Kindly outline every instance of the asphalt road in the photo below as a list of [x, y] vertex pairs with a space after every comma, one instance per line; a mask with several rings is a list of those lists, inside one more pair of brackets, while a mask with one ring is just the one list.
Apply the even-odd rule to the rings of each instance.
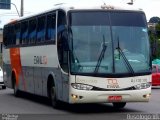
[[[149, 120], [151, 119], [160, 120], [160, 88], [155, 88], [153, 89], [152, 90], [152, 96], [150, 102], [146, 103], [128, 103], [125, 107], [124, 109], [117, 110], [112, 107], [112, 104], [85, 104], [73, 105], [63, 104], [61, 108], [57, 110], [52, 108], [48, 100], [48, 99], [41, 97], [23, 93], [21, 97], [16, 98], [13, 94], [13, 90], [12, 89], [8, 89], [4, 90], [0, 89], [0, 120], [33, 120], [52, 120], [56, 119], [65, 120], [136, 120], [134, 119], [141, 120]], [[8, 118], [10, 119], [5, 119]]]

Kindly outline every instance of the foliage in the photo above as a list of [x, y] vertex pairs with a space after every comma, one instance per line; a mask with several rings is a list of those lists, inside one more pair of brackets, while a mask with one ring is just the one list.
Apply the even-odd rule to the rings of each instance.
[[151, 43], [152, 55], [152, 59], [155, 59], [160, 58], [160, 20], [155, 27], [155, 31], [157, 32], [151, 31], [149, 31], [150, 43]]
[[160, 20], [159, 22], [156, 26], [155, 28], [156, 30], [156, 34], [159, 40], [160, 38]]
[[158, 17], [152, 17], [151, 19], [150, 17], [149, 23], [158, 23], [160, 20], [160, 18]]

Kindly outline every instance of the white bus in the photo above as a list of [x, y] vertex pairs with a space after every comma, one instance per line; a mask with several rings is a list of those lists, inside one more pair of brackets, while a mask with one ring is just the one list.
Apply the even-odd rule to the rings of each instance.
[[125, 7], [114, 5], [110, 5], [102, 4], [94, 6], [88, 5], [76, 5], [62, 4], [56, 6], [56, 8], [42, 13], [19, 19], [5, 25], [4, 28], [3, 66], [4, 70], [4, 81], [6, 86], [14, 89], [14, 94], [17, 96], [21, 90], [22, 91], [37, 95], [49, 97], [51, 99], [53, 107], [58, 107], [61, 101], [74, 104], [79, 103], [113, 103], [113, 107], [123, 108], [126, 104], [126, 102], [148, 102], [151, 94], [151, 70], [150, 47], [149, 43], [146, 18], [144, 12], [139, 9], [134, 9], [129, 7]]

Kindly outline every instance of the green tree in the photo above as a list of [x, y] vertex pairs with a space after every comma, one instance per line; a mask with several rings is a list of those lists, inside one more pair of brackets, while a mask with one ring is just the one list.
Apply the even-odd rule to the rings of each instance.
[[159, 40], [160, 38], [160, 21], [159, 21], [155, 28], [156, 30], [156, 34]]
[[160, 18], [156, 16], [152, 17], [151, 17], [149, 21], [149, 23], [158, 23], [160, 20]]
[[151, 19], [150, 17], [149, 23], [155, 23], [156, 25], [157, 26], [153, 26], [149, 28], [149, 34], [151, 46], [152, 52], [152, 59], [154, 59], [159, 58], [160, 60], [160, 18], [158, 17], [152, 17]]
[[150, 41], [151, 47], [152, 59], [156, 59], [157, 57], [157, 53], [158, 55], [157, 51], [156, 42], [156, 37], [154, 33], [150, 31], [149, 34]]
[[[151, 38], [154, 37], [152, 38], [156, 40], [152, 40], [155, 41], [156, 45], [153, 46], [157, 48], [155, 48], [156, 52], [155, 50], [155, 56], [154, 53], [152, 57], [155, 59], [156, 58], [160, 59], [160, 21], [156, 24], [155, 29], [155, 34], [152, 35], [154, 36], [150, 35], [150, 39], [152, 42]], [[155, 44], [153, 43], [151, 42], [151, 44]]]

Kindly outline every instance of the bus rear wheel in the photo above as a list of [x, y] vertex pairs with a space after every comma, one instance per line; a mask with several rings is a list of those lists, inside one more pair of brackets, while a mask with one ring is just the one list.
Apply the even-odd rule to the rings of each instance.
[[16, 80], [14, 76], [13, 78], [14, 84], [13, 88], [14, 86], [14, 95], [17, 97], [19, 97], [19, 92], [18, 88], [16, 84]]
[[60, 102], [61, 101], [57, 100], [56, 90], [55, 85], [52, 84], [51, 88], [50, 89], [50, 93], [51, 103], [53, 108], [59, 108], [60, 104]]
[[120, 109], [125, 107], [126, 103], [127, 102], [115, 102], [114, 104], [113, 102], [113, 107], [117, 109]]

